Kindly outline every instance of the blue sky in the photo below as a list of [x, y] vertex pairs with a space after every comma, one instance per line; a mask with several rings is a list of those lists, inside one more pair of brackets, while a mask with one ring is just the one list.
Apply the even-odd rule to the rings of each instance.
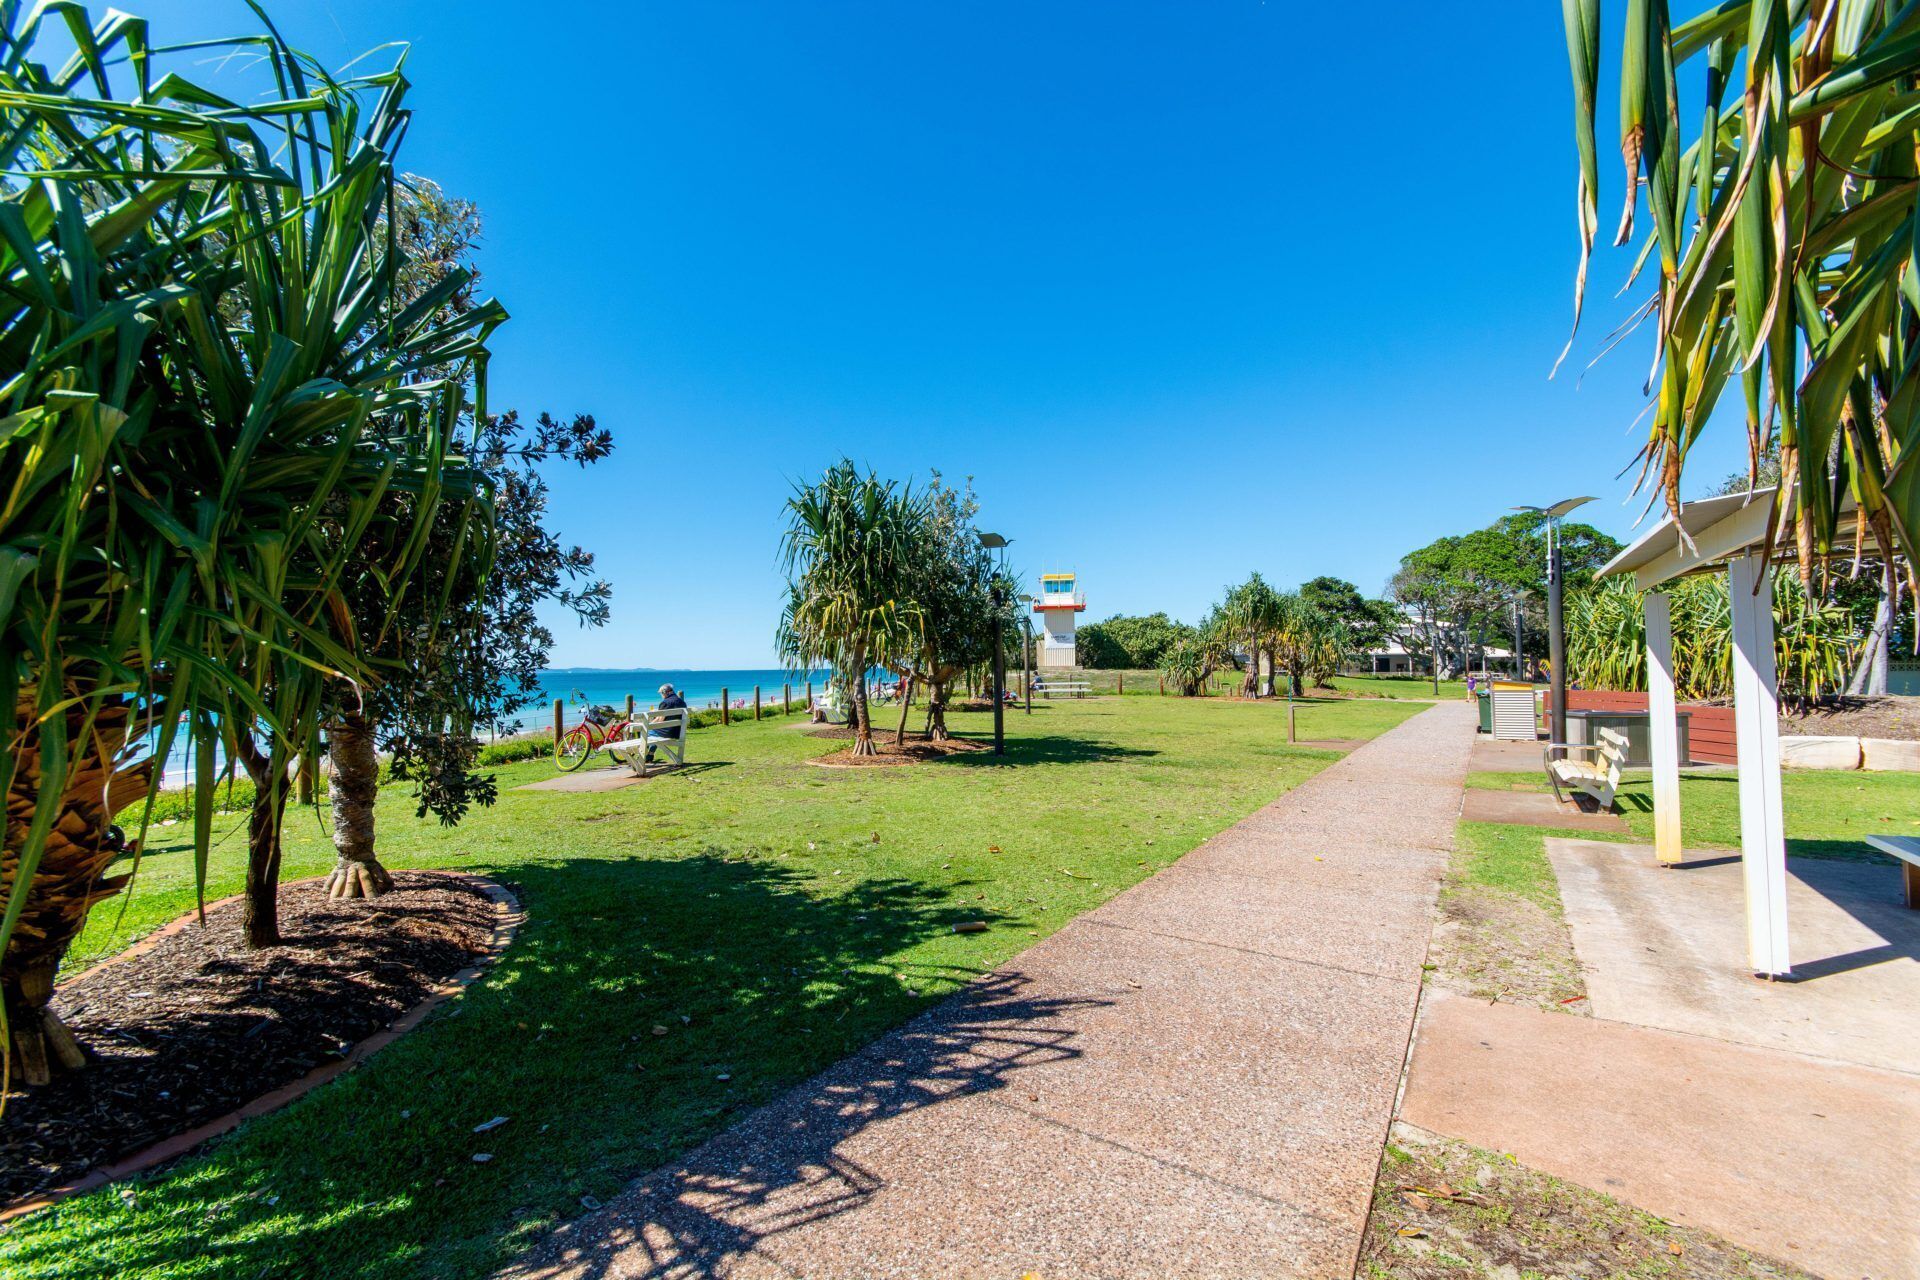
[[[1160, 610], [1190, 620], [1251, 568], [1284, 585], [1329, 572], [1378, 592], [1405, 550], [1488, 522], [1515, 504], [1593, 493], [1592, 521], [1625, 538], [1642, 504], [1628, 499], [1649, 344], [1636, 336], [1580, 383], [1577, 376], [1625, 305], [1611, 298], [1629, 263], [1623, 250], [1601, 254], [1582, 344], [1556, 381], [1546, 376], [1566, 336], [1575, 259], [1570, 93], [1557, 5], [1380, 4], [1364, 10], [1281, 4], [710, 3], [535, 7], [495, 0], [283, 0], [271, 8], [289, 38], [333, 62], [404, 39], [416, 118], [402, 161], [483, 208], [485, 282], [515, 316], [494, 340], [493, 403], [561, 414], [590, 411], [617, 434], [618, 453], [587, 472], [555, 474], [556, 527], [595, 551], [615, 590], [612, 624], [597, 632], [559, 624], [555, 665], [744, 666], [771, 662], [782, 502], [793, 484], [844, 454], [892, 476], [973, 476], [987, 527], [1010, 536], [1021, 569], [1078, 571], [1094, 616]], [[231, 33], [252, 24], [239, 0], [144, 0], [161, 40]], [[1738, 428], [1693, 455], [1700, 484], [1740, 465]], [[1613, 162], [1601, 217], [1611, 228], [1619, 179]]]

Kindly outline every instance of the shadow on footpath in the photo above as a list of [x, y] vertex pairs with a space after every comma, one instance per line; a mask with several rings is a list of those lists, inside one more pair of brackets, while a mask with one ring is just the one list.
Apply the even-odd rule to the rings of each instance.
[[1093, 998], [1037, 999], [1023, 994], [1028, 978], [1004, 971], [977, 981], [913, 1022], [857, 1054], [690, 1154], [684, 1162], [650, 1174], [605, 1210], [565, 1227], [501, 1275], [504, 1280], [588, 1280], [714, 1276], [771, 1238], [859, 1209], [886, 1188], [885, 1178], [839, 1151], [843, 1143], [873, 1124], [929, 1106], [1004, 1089], [1020, 1070], [1077, 1057], [1071, 1014], [1112, 1002]]

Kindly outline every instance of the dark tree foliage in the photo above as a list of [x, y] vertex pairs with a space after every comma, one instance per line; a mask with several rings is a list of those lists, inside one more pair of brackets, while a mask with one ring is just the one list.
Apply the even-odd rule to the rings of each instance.
[[[419, 814], [431, 813], [451, 825], [473, 804], [490, 805], [497, 794], [492, 776], [473, 772], [478, 744], [475, 729], [506, 718], [535, 702], [554, 637], [537, 615], [541, 603], [553, 600], [574, 614], [583, 627], [607, 622], [611, 585], [592, 576], [594, 556], [583, 548], [563, 544], [546, 526], [549, 489], [540, 467], [568, 461], [584, 468], [612, 451], [611, 434], [586, 413], [562, 421], [544, 413], [530, 426], [512, 412], [491, 419], [482, 431], [475, 461], [492, 483], [496, 552], [490, 566], [461, 562], [446, 581], [447, 563], [431, 557], [441, 577], [436, 586], [451, 590], [451, 618], [433, 633], [417, 635], [397, 652], [387, 678], [367, 698], [381, 748], [391, 753], [394, 777], [414, 782]], [[435, 530], [450, 551], [457, 533], [449, 520]]]
[[1305, 602], [1337, 623], [1345, 630], [1349, 651], [1360, 654], [1380, 646], [1391, 636], [1399, 621], [1398, 612], [1390, 601], [1365, 598], [1355, 584], [1336, 577], [1319, 576], [1302, 585], [1298, 593]]
[[1137, 670], [1158, 668], [1170, 648], [1181, 639], [1192, 634], [1193, 628], [1173, 620], [1164, 611], [1142, 616], [1119, 615], [1081, 627], [1077, 635], [1076, 654], [1079, 665], [1087, 668]]

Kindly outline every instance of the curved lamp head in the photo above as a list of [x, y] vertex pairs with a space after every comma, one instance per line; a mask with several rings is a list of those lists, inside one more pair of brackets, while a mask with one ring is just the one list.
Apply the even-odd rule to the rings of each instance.
[[1001, 549], [1009, 546], [1011, 541], [996, 533], [977, 531], [976, 535], [980, 546], [987, 549]]

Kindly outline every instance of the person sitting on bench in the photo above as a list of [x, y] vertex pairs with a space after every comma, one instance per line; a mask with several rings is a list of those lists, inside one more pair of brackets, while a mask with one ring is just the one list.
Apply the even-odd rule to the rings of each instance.
[[[670, 683], [661, 685], [658, 691], [661, 700], [656, 704], [655, 710], [677, 710], [686, 709], [687, 703]], [[665, 728], [650, 736], [671, 739], [678, 739], [682, 733], [680, 728], [677, 724]], [[654, 759], [654, 749], [650, 744], [646, 753], [646, 760], [650, 762]]]

